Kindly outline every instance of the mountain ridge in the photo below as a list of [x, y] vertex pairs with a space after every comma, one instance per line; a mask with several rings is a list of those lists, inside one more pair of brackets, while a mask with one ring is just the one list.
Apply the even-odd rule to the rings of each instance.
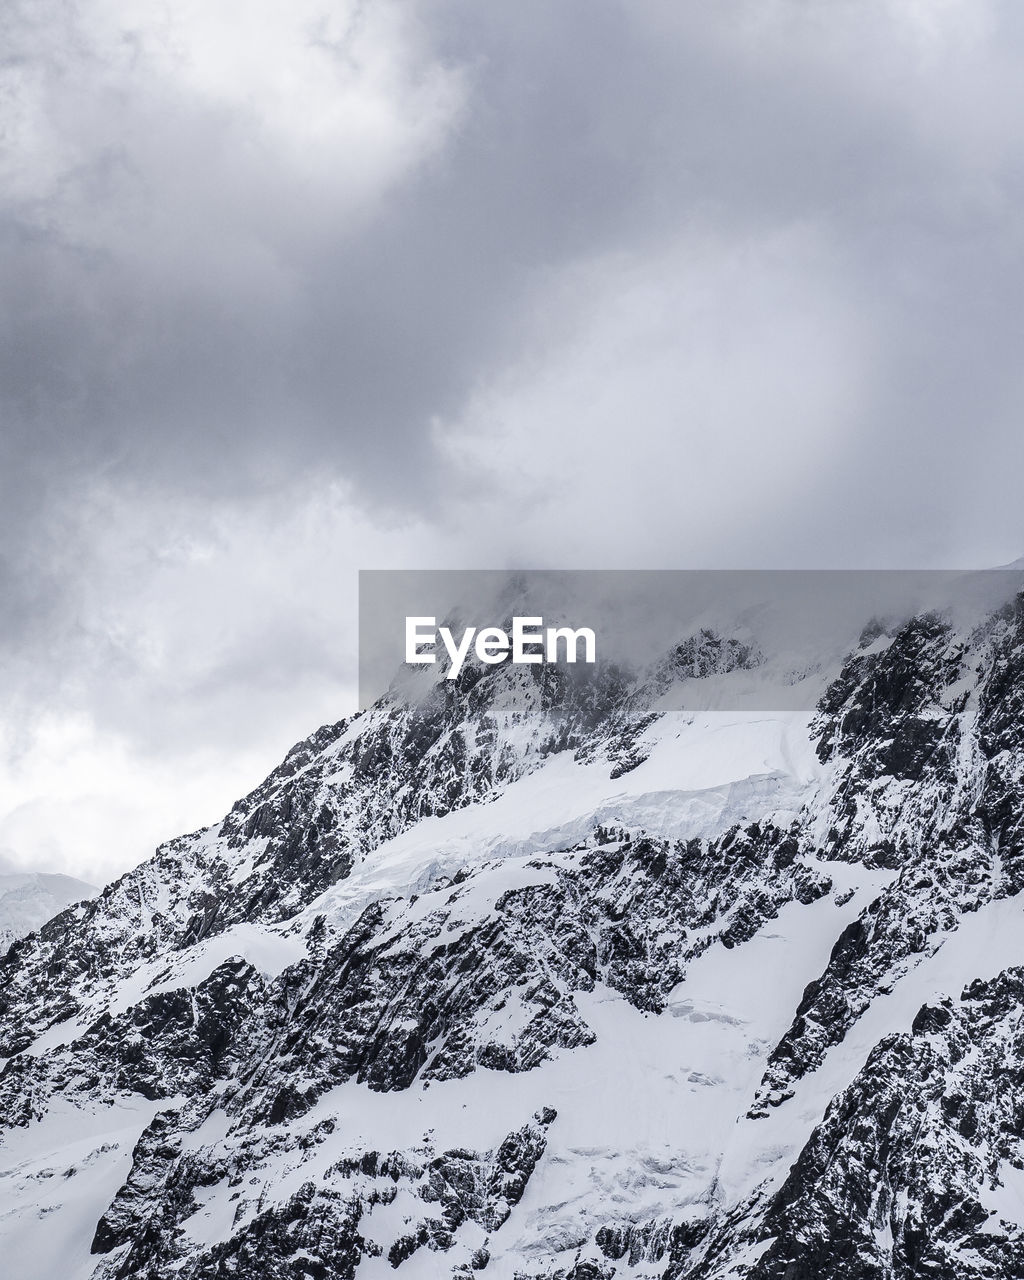
[[[996, 1103], [1000, 1045], [1017, 1044], [1020, 894], [1024, 869], [1024, 604], [1020, 597], [964, 634], [935, 613], [861, 636], [838, 671], [816, 674], [816, 711], [742, 711], [742, 693], [766, 659], [706, 631], [683, 639], [652, 675], [606, 670], [583, 682], [529, 669], [469, 669], [411, 706], [386, 697], [361, 716], [316, 731], [216, 826], [162, 845], [154, 859], [18, 943], [0, 963], [3, 1072], [8, 1245], [27, 1277], [406, 1276], [483, 1273], [510, 1277], [812, 1278], [826, 1265], [850, 1280], [924, 1274], [1015, 1275], [1024, 1216], [1006, 1217], [1024, 1110]], [[904, 1090], [926, 1108], [948, 1198], [930, 1196], [913, 1174], [916, 1131]], [[105, 1171], [92, 1196], [58, 1195], [50, 1168], [76, 1189], [82, 1159]], [[904, 1157], [882, 1156], [880, 1116], [891, 1114]], [[977, 1049], [973, 1075], [956, 1066], [964, 1043]], [[839, 1148], [844, 1163], [823, 1181], [823, 1159]], [[709, 690], [704, 711], [685, 704], [695, 689]], [[737, 710], [721, 710], [721, 689], [736, 691]]]
[[71, 904], [91, 897], [100, 891], [95, 886], [61, 873], [42, 872], [21, 868], [7, 858], [0, 861], [0, 955], [18, 939], [36, 930]]

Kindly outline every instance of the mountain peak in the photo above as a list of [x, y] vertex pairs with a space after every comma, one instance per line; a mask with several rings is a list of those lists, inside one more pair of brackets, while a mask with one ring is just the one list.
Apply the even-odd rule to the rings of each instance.
[[0, 863], [0, 954], [7, 950], [13, 942], [36, 930], [71, 904], [94, 898], [98, 892], [94, 886], [64, 874], [32, 871], [19, 868], [13, 859], [6, 857]]

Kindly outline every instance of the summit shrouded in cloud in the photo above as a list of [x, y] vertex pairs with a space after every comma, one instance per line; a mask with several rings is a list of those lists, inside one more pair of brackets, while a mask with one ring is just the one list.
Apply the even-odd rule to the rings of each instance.
[[1005, 563], [1020, 553], [1022, 253], [1019, 229], [1023, 18], [1010, 2], [723, 5], [387, 3], [130, 4], [82, 0], [62, 6], [8, 5], [1, 19], [4, 134], [0, 170], [0, 659], [4, 672], [0, 839], [34, 864], [100, 880], [140, 859], [165, 831], [200, 825], [268, 768], [287, 742], [355, 704], [354, 573], [360, 566], [964, 566]]
[[[210, 826], [169, 840], [91, 901], [70, 908], [0, 958], [0, 1247], [17, 1280], [386, 1280], [462, 1280], [477, 1273], [509, 1280], [1019, 1280], [1024, 1247], [1020, 1160], [1024, 1139], [1024, 600], [1018, 572], [982, 607], [845, 619], [849, 648], [793, 669], [770, 612], [747, 613], [746, 639], [705, 627], [686, 633], [639, 672], [612, 661], [562, 667], [469, 660], [455, 681], [425, 667], [413, 698], [394, 688], [363, 712], [308, 733], [261, 784]], [[780, 710], [770, 689], [786, 668], [801, 702]]]
[[65, 875], [27, 872], [19, 871], [16, 863], [0, 854], [0, 956], [16, 940], [37, 930], [53, 917], [72, 904], [90, 899], [96, 895], [95, 887]]

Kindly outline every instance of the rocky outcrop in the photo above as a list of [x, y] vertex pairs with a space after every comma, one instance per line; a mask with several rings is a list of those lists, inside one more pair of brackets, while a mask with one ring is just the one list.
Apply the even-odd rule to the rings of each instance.
[[[974, 921], [1011, 929], [1024, 879], [1024, 612], [1020, 599], [966, 632], [937, 614], [867, 631], [831, 681], [809, 728], [814, 773], [797, 808], [772, 805], [771, 769], [693, 784], [730, 722], [665, 710], [677, 682], [755, 676], [765, 657], [751, 644], [701, 631], [642, 674], [471, 667], [410, 703], [389, 695], [364, 715], [318, 730], [215, 827], [164, 844], [152, 860], [15, 944], [0, 962], [0, 1093], [9, 1202], [0, 1219], [29, 1239], [37, 1223], [74, 1220], [77, 1274], [121, 1280], [424, 1274], [689, 1280], [984, 1276], [1007, 1280], [1023, 1272], [1019, 1191], [1024, 1188], [1022, 972], [1010, 939], [986, 952]], [[580, 795], [571, 839], [557, 839], [542, 818], [560, 788]], [[633, 796], [635, 812], [664, 816], [661, 831], [607, 818]], [[538, 826], [513, 838], [499, 826], [512, 798]], [[943, 986], [904, 1016], [905, 994], [924, 972]], [[763, 796], [758, 814], [735, 820], [733, 793]], [[105, 1171], [88, 1199], [84, 1167]], [[784, 742], [777, 767], [798, 771]]]

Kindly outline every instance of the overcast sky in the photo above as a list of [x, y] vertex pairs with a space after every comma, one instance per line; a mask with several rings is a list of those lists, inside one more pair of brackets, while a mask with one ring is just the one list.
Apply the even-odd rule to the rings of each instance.
[[360, 567], [965, 566], [1003, 564], [1024, 552], [1024, 222], [1024, 7], [1011, 0], [521, 0], [503, 5], [472, 0], [177, 0], [11, 0], [0, 9], [0, 699], [0, 852], [18, 862], [102, 881], [147, 855], [158, 840], [216, 819], [299, 738], [355, 706], [355, 573]]

